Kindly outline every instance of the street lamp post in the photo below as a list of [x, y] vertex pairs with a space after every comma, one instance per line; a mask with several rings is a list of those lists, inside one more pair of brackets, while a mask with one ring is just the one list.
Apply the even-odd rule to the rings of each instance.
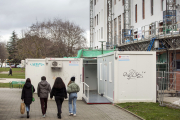
[[103, 53], [103, 42], [107, 42], [105, 41], [98, 41], [101, 42], [102, 50], [102, 55]]

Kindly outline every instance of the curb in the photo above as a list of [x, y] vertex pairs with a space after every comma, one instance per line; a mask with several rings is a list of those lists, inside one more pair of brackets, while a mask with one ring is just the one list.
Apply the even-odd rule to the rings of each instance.
[[145, 119], [129, 111], [121, 107], [116, 104], [113, 105], [127, 112], [140, 119], [141, 120], [145, 120]]

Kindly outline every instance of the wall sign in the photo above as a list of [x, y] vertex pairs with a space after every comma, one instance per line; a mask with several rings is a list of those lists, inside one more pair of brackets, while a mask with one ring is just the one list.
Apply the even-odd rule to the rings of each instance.
[[30, 63], [31, 66], [38, 67], [44, 66], [46, 64], [40, 63]]
[[128, 55], [119, 55], [118, 57], [118, 61], [130, 61], [130, 56]]
[[69, 66], [79, 66], [79, 61], [69, 61]]

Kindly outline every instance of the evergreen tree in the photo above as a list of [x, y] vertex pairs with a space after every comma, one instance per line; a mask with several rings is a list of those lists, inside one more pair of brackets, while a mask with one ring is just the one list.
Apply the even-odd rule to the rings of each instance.
[[16, 33], [15, 32], [14, 30], [12, 33], [11, 39], [10, 37], [10, 42], [8, 42], [7, 47], [9, 54], [9, 58], [8, 56], [9, 60], [8, 62], [11, 63], [20, 63], [20, 60], [17, 59], [17, 46], [18, 38]]

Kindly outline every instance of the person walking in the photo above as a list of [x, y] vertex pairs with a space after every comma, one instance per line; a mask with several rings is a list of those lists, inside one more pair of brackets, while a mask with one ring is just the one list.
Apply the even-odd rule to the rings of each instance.
[[39, 82], [37, 90], [38, 97], [40, 97], [41, 108], [42, 112], [42, 116], [45, 117], [46, 115], [47, 108], [48, 94], [50, 93], [51, 89], [50, 84], [46, 81], [46, 77], [44, 76], [41, 77], [41, 82]]
[[8, 76], [11, 75], [12, 77], [12, 70], [11, 66], [9, 72]]
[[23, 100], [26, 106], [27, 116], [28, 119], [29, 117], [30, 105], [32, 102], [32, 98], [33, 96], [32, 95], [35, 91], [34, 87], [31, 83], [31, 82], [30, 78], [27, 78], [26, 81], [25, 85], [23, 87], [21, 96], [22, 102]]
[[[75, 77], [71, 77], [71, 80], [68, 85], [67, 89], [67, 93], [69, 93], [69, 102], [68, 100], [69, 106], [69, 115], [72, 116], [70, 115], [76, 116], [76, 104], [77, 96], [77, 92], [81, 91], [80, 90], [79, 86], [75, 83]], [[73, 103], [73, 109], [72, 106], [72, 101]]]
[[54, 95], [55, 97], [55, 99], [57, 107], [58, 112], [57, 115], [60, 120], [61, 118], [62, 109], [61, 111], [63, 100], [64, 102], [64, 97], [66, 99], [67, 98], [67, 94], [65, 85], [63, 81], [60, 77], [57, 77], [55, 81], [52, 89], [50, 95], [51, 100], [52, 99]]

